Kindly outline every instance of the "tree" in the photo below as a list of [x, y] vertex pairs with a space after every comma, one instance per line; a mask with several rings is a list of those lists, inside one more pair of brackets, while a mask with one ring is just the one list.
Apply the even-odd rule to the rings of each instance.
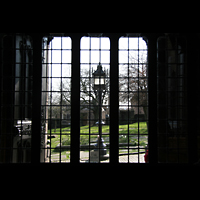
[[130, 55], [130, 53], [129, 52], [129, 57], [130, 61], [128, 66], [128, 64], [124, 64], [122, 68], [121, 66], [119, 77], [119, 92], [120, 90], [119, 100], [121, 103], [130, 104], [141, 107], [143, 107], [143, 108], [146, 120], [147, 119], [148, 113], [147, 104], [148, 106], [148, 95], [147, 64], [147, 57], [144, 53], [140, 55], [140, 59], [136, 58], [139, 56], [135, 55]]
[[[130, 60], [129, 64], [123, 64], [123, 66], [120, 66], [119, 77], [119, 92], [120, 90], [119, 98], [119, 102], [128, 105], [132, 104], [136, 106], [143, 107], [144, 113], [147, 120], [148, 110], [147, 108], [148, 104], [148, 93], [147, 70], [147, 55], [144, 53], [140, 53], [139, 59], [137, 55], [132, 55], [131, 56], [129, 52], [129, 60]], [[94, 90], [94, 85], [93, 81], [92, 70], [83, 70], [83, 68], [81, 72], [80, 85], [80, 110], [87, 109], [94, 114], [94, 120], [98, 122], [99, 110], [99, 101], [98, 92]], [[54, 114], [58, 116], [60, 112], [69, 112], [71, 103], [71, 78], [62, 78], [60, 83], [59, 90], [60, 92], [55, 93], [53, 97], [51, 97], [53, 104], [62, 106], [62, 110], [55, 106]], [[108, 71], [105, 76], [107, 76], [105, 89], [102, 93], [102, 103], [103, 107], [109, 104], [109, 84]]]
[[50, 108], [49, 112], [50, 118], [61, 119], [62, 119], [63, 115], [70, 113], [71, 109], [71, 79], [60, 79], [63, 81], [59, 83], [54, 82], [53, 85], [51, 92], [49, 92], [49, 102]]
[[[80, 98], [80, 102], [81, 105], [79, 110], [88, 109], [94, 114], [94, 120], [96, 121], [98, 120], [99, 112], [99, 107], [98, 109], [99, 103], [99, 99], [98, 92], [94, 90], [94, 86], [92, 74], [88, 71], [85, 70], [81, 72], [82, 76], [80, 79], [80, 91], [81, 89]], [[70, 79], [63, 79], [61, 84], [60, 85], [61, 96], [59, 98], [61, 102], [60, 103], [60, 104], [71, 105], [71, 84]], [[102, 91], [102, 105], [107, 105], [109, 99], [108, 96], [109, 84], [109, 80], [107, 77], [106, 80], [105, 90]], [[59, 101], [57, 98], [57, 103], [59, 103]]]
[[[83, 72], [83, 77], [82, 77], [80, 82], [81, 92], [80, 98], [81, 102], [81, 109], [89, 108], [93, 113], [94, 115], [94, 120], [97, 121], [99, 117], [99, 93], [94, 89], [94, 85], [93, 78], [88, 71], [84, 71], [86, 72]], [[105, 105], [107, 105], [109, 99], [108, 96], [109, 84], [109, 80], [110, 79], [106, 78], [106, 83], [105, 88], [102, 92], [102, 97], [101, 102], [102, 106]], [[90, 108], [89, 106], [90, 103]]]

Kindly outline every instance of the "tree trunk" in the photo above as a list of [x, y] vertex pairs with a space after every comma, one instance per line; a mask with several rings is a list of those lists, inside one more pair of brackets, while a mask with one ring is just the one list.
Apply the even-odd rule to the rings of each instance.
[[147, 125], [147, 132], [148, 130], [149, 123], [148, 120], [148, 107], [146, 106], [144, 107], [143, 107], [145, 118]]

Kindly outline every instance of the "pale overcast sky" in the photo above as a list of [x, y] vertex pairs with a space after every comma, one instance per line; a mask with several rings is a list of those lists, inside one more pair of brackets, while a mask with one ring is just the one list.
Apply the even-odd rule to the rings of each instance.
[[[104, 67], [109, 70], [110, 58], [110, 42], [109, 38], [103, 37], [99, 38], [93, 37], [83, 37], [80, 44], [81, 50], [80, 58], [81, 64], [81, 70], [89, 70], [89, 62], [90, 63], [96, 63], [90, 65], [93, 70], [96, 70], [97, 65], [100, 61]], [[53, 85], [57, 85], [60, 81], [59, 77], [71, 77], [71, 38], [69, 37], [54, 37], [50, 44], [49, 63], [53, 63], [52, 68], [48, 71], [50, 72], [49, 76], [56, 77], [54, 81], [53, 80]], [[123, 37], [119, 39], [119, 62], [121, 73], [123, 69], [122, 67], [124, 63], [138, 62], [138, 48], [146, 50], [147, 48], [146, 42], [141, 38], [129, 38]], [[141, 63], [141, 55], [146, 58], [147, 51], [139, 53], [139, 60]], [[130, 51], [125, 51], [129, 48]], [[62, 67], [60, 66], [62, 62]], [[88, 50], [91, 49], [91, 51]], [[98, 50], [101, 49], [101, 51]]]

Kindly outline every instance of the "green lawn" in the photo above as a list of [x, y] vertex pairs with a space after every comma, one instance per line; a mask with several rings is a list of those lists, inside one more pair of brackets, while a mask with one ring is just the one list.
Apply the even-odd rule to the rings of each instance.
[[[141, 122], [139, 123], [135, 123], [127, 125], [120, 125], [119, 128], [119, 143], [128, 143], [133, 144], [137, 146], [138, 144], [138, 133], [140, 137], [141, 137], [139, 141], [139, 145], [144, 147], [147, 143], [147, 136], [144, 136], [148, 134], [147, 126], [146, 122]], [[52, 138], [51, 141], [51, 148], [55, 148], [59, 143], [62, 143], [62, 145], [70, 145], [70, 127], [67, 127], [63, 128], [52, 129], [48, 131], [49, 135], [51, 131], [51, 134], [56, 136], [56, 138]], [[82, 126], [80, 129], [80, 145], [89, 144], [89, 139], [90, 141], [91, 142], [95, 142], [97, 140], [98, 130], [98, 126], [94, 126], [90, 127], [88, 126]], [[109, 134], [110, 130], [109, 129], [109, 125], [103, 125], [102, 127], [102, 131], [103, 135], [102, 136], [105, 142], [105, 143], [109, 143]], [[129, 133], [131, 135], [126, 135]], [[89, 133], [91, 134], [89, 137]], [[51, 150], [54, 151], [56, 150]]]
[[141, 122], [139, 123], [135, 123], [127, 125], [119, 125], [119, 134], [141, 134], [139, 135], [144, 134], [148, 134], [147, 125], [147, 123], [145, 122]]
[[[137, 146], [141, 146], [145, 148], [148, 142], [148, 133], [147, 126], [146, 122], [142, 122], [138, 123], [135, 123], [127, 125], [119, 125], [119, 143], [128, 143], [132, 145], [128, 150], [127, 146], [121, 146], [119, 149], [119, 153], [133, 153], [138, 151], [138, 149], [134, 149], [136, 145]], [[51, 156], [52, 162], [59, 162], [60, 156], [62, 157], [61, 158], [62, 162], [69, 162], [70, 158], [70, 150], [68, 149], [55, 149], [56, 146], [61, 143], [63, 146], [72, 144], [71, 143], [71, 135], [70, 137], [71, 128], [69, 127], [64, 127], [66, 128], [62, 128], [52, 129], [48, 131], [48, 135], [55, 135], [55, 138], [50, 138], [51, 144]], [[98, 132], [98, 126], [93, 126], [91, 127], [87, 126], [83, 126], [81, 127], [80, 128], [80, 145], [89, 145], [89, 142], [93, 142], [93, 144], [96, 143]], [[104, 140], [104, 143], [109, 143], [110, 137], [109, 139], [110, 127], [109, 125], [102, 125], [102, 131], [103, 135], [102, 136]], [[144, 152], [144, 149], [139, 150]], [[139, 142], [138, 139], [138, 135], [139, 137]]]
[[[119, 125], [119, 134], [148, 134], [147, 130], [147, 126], [146, 122], [141, 122], [139, 123], [135, 123], [127, 125]], [[86, 126], [84, 126], [80, 127], [80, 134], [82, 135], [87, 134], [85, 135], [92, 134], [98, 134], [98, 126], [93, 126], [89, 127], [88, 125]], [[63, 135], [70, 134], [71, 129], [70, 127], [66, 127], [64, 128], [60, 128], [48, 130], [48, 133], [49, 135], [51, 131], [51, 134], [56, 135]], [[102, 133], [105, 134], [109, 134], [110, 130], [110, 129], [109, 125], [102, 125]]]

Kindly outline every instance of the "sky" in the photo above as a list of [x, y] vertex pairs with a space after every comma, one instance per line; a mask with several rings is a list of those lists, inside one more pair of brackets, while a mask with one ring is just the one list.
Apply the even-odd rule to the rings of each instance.
[[[80, 56], [81, 68], [81, 76], [85, 75], [84, 71], [89, 71], [89, 66], [94, 70], [96, 70], [98, 63], [101, 62], [104, 68], [109, 70], [110, 58], [110, 42], [109, 38], [104, 37], [100, 38], [92, 37], [83, 37], [80, 44], [81, 50]], [[49, 63], [53, 63], [51, 68], [49, 76], [51, 77], [55, 77], [53, 84], [53, 87], [58, 87], [60, 81], [59, 77], [71, 77], [71, 49], [72, 45], [70, 37], [54, 37], [50, 44]], [[124, 67], [124, 63], [133, 62], [138, 62], [138, 56], [139, 54], [139, 61], [145, 60], [147, 52], [145, 51], [139, 51], [142, 52], [138, 54], [138, 49], [147, 49], [146, 42], [141, 38], [127, 38], [123, 37], [119, 39], [119, 65], [120, 73], [123, 73]], [[91, 55], [89, 50], [89, 49], [91, 49]], [[129, 47], [129, 53], [127, 50]], [[62, 62], [62, 67], [60, 66]], [[98, 50], [101, 49], [101, 51]], [[88, 64], [91, 63], [91, 65]]]

